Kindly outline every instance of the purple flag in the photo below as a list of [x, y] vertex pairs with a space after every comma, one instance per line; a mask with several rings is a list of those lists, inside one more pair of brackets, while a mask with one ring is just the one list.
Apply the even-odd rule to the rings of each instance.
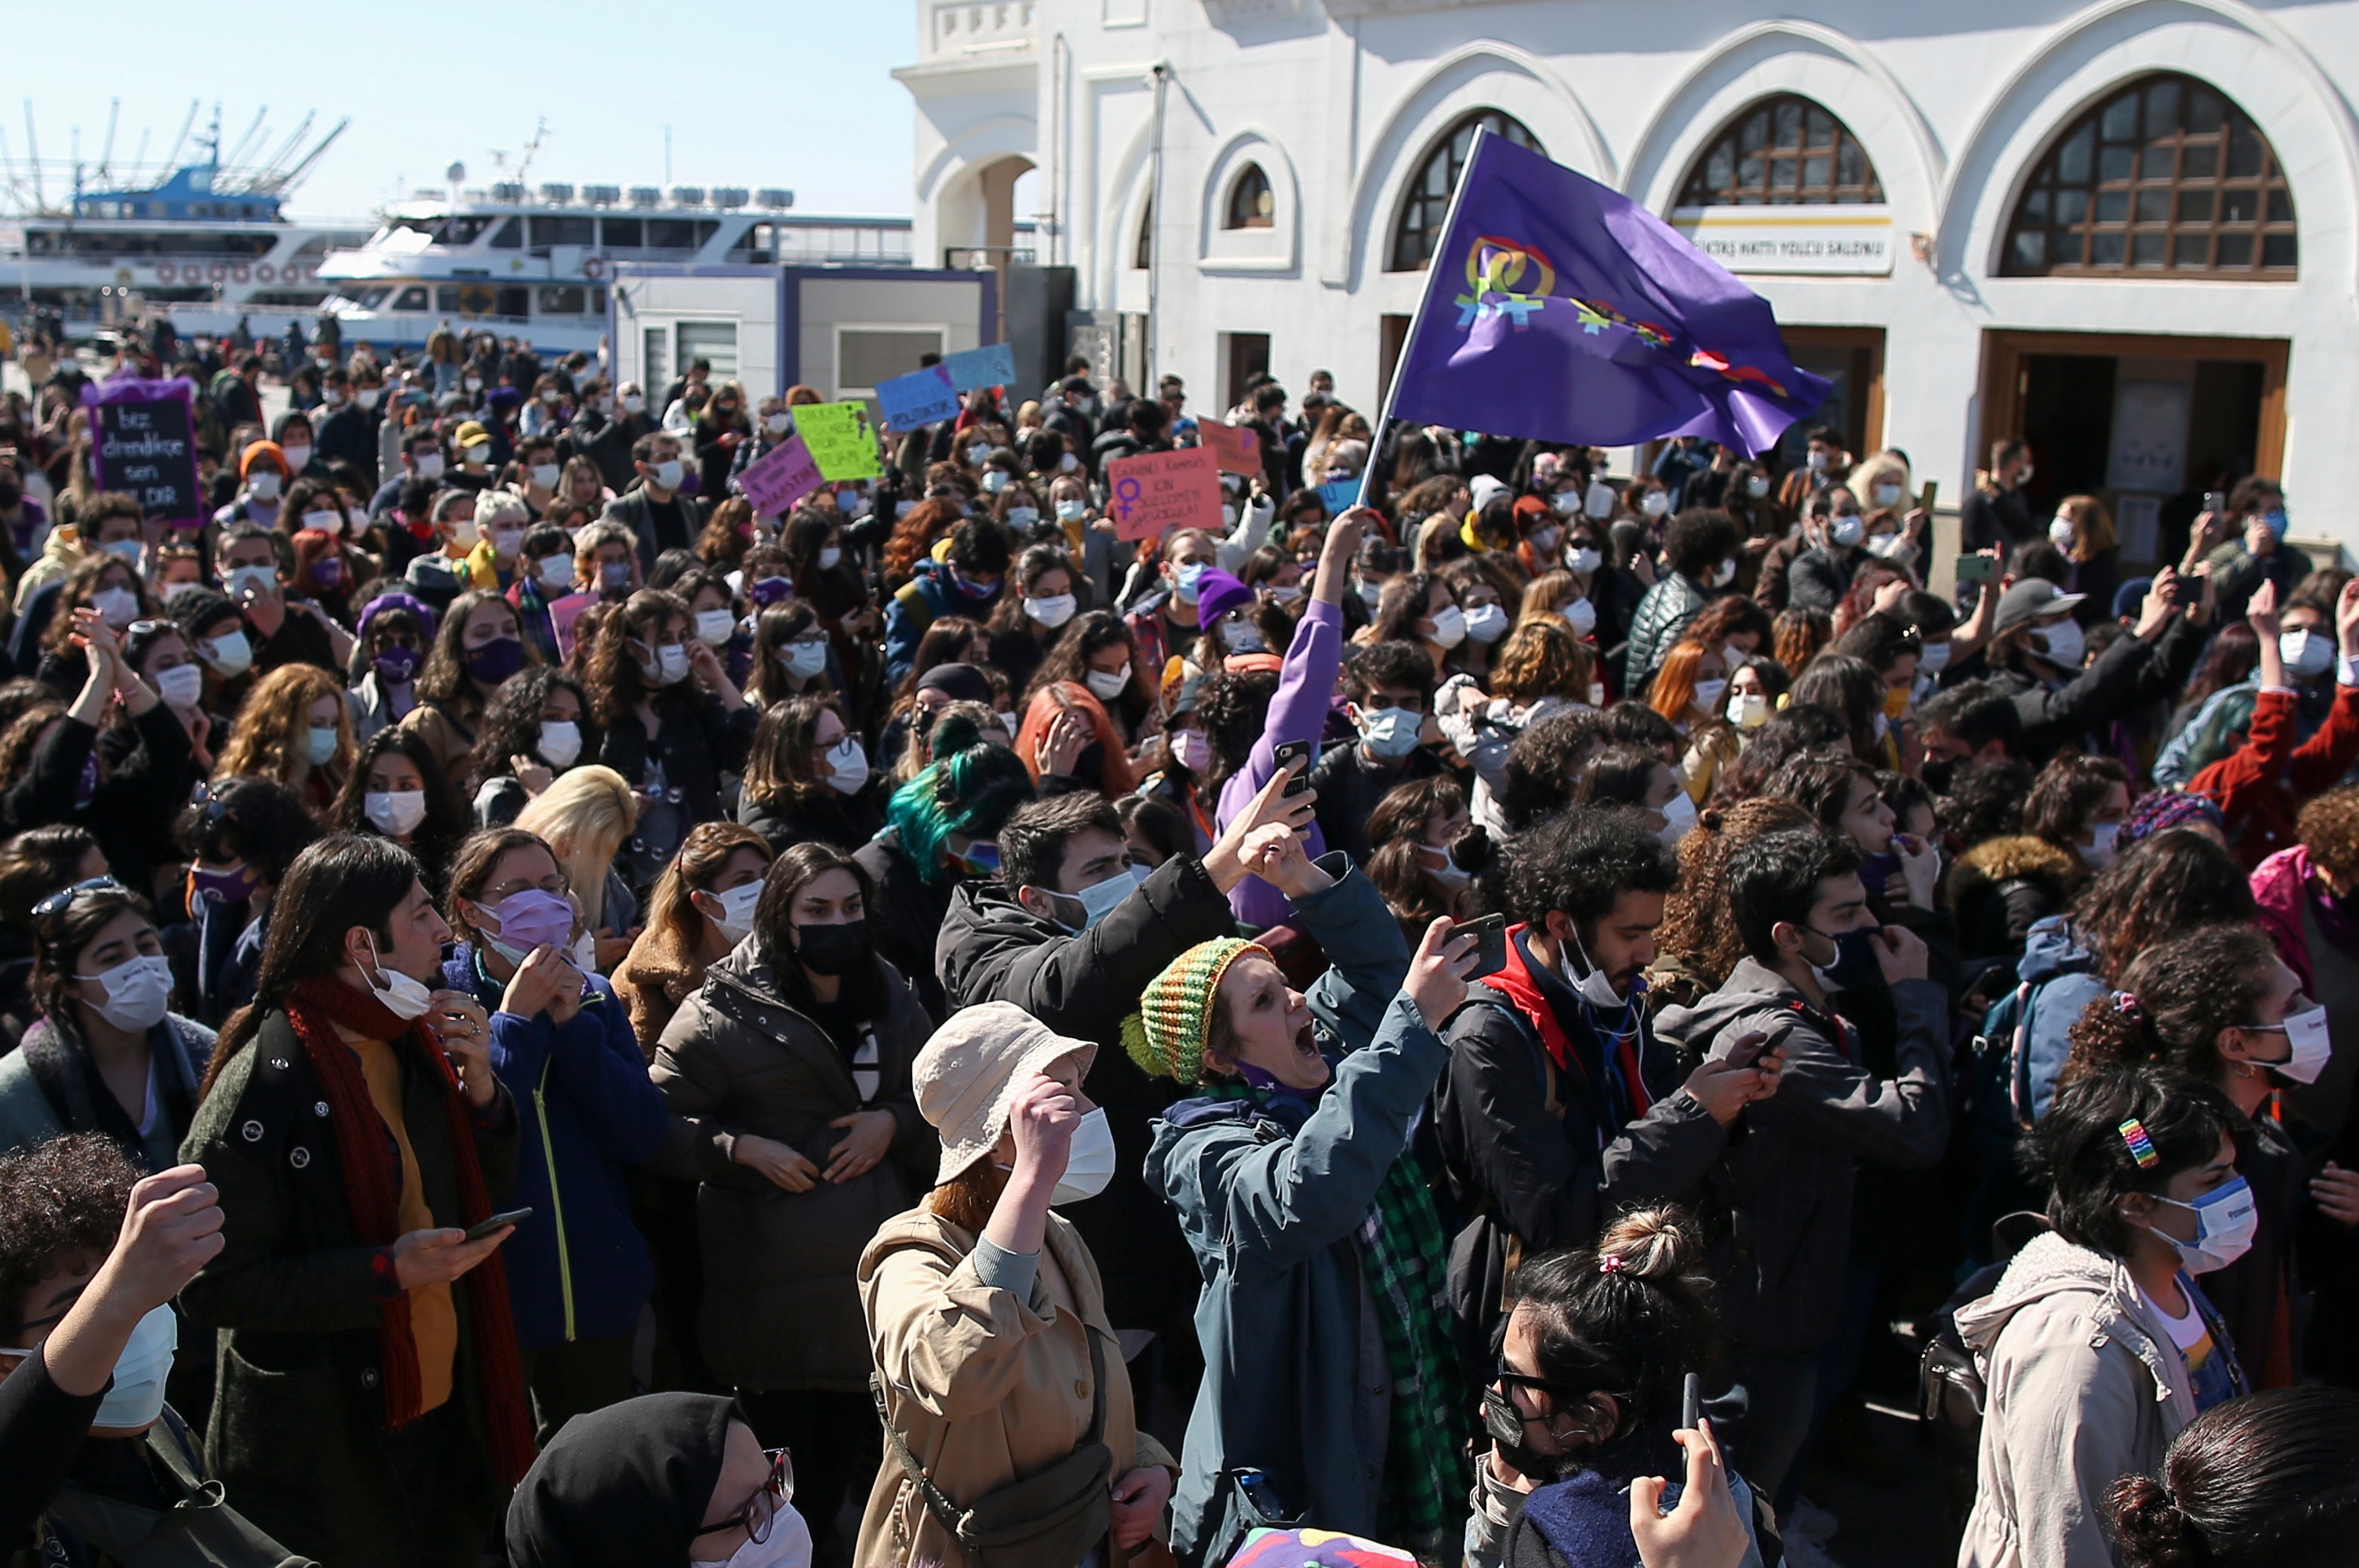
[[1398, 363], [1393, 416], [1406, 420], [1543, 441], [1612, 446], [1677, 435], [1696, 434], [1757, 454], [1826, 398], [1831, 384], [1791, 364], [1769, 306], [1653, 213], [1603, 185], [1485, 130], [1477, 136], [1430, 271], [1420, 316]]

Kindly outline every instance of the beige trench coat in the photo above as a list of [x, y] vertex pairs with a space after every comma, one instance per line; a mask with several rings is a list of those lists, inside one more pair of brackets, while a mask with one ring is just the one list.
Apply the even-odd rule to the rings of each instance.
[[[1065, 1459], [1086, 1437], [1095, 1399], [1084, 1320], [1101, 1335], [1106, 1378], [1104, 1441], [1113, 1453], [1114, 1480], [1141, 1465], [1160, 1465], [1177, 1473], [1177, 1463], [1153, 1438], [1136, 1431], [1132, 1391], [1104, 1311], [1099, 1272], [1077, 1230], [1059, 1214], [1049, 1214], [1045, 1249], [1062, 1279], [1055, 1287], [1045, 1262], [1028, 1301], [982, 1283], [970, 1256], [977, 1237], [921, 1207], [890, 1219], [871, 1240], [861, 1260], [858, 1278], [875, 1364], [884, 1381], [890, 1422], [943, 1493], [962, 1505]], [[932, 1516], [888, 1445], [863, 1519], [854, 1568], [907, 1568], [922, 1562], [960, 1568], [964, 1559], [956, 1541]]]

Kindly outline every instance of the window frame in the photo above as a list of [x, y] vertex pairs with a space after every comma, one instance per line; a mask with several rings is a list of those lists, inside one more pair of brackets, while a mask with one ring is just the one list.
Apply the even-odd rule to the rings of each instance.
[[[1451, 193], [1472, 149], [1474, 129], [1483, 125], [1546, 158], [1548, 151], [1529, 127], [1503, 109], [1488, 106], [1463, 113], [1428, 144], [1409, 181], [1404, 186], [1386, 239], [1385, 272], [1424, 272], [1430, 265], [1434, 246], [1439, 244]], [[1438, 168], [1440, 174], [1437, 190], [1434, 176]], [[1404, 260], [1414, 249], [1415, 260]]]
[[[1777, 93], [1752, 102], [1728, 118], [1691, 159], [1676, 204], [1680, 209], [1733, 206], [1840, 206], [1885, 204], [1886, 197], [1869, 151], [1841, 116], [1820, 102], [1799, 93]], [[1856, 153], [1858, 179], [1844, 179], [1845, 152]], [[1791, 114], [1796, 139], [1786, 144], [1784, 121]], [[1762, 128], [1758, 146], [1747, 147], [1746, 137], [1756, 125]], [[1760, 164], [1758, 180], [1745, 178], [1747, 163]], [[1725, 177], [1714, 177], [1713, 164], [1723, 158], [1728, 167]], [[1810, 179], [1812, 163], [1824, 163], [1824, 180]], [[1780, 166], [1792, 169], [1792, 183], [1779, 184]]]
[[1275, 227], [1276, 203], [1275, 188], [1259, 161], [1246, 161], [1231, 180], [1224, 202], [1222, 226], [1224, 232], [1266, 231]]

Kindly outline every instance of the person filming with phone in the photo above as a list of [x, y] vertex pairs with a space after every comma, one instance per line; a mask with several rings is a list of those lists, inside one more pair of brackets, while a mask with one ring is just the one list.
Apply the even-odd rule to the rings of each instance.
[[204, 1167], [221, 1194], [223, 1247], [181, 1291], [180, 1305], [196, 1326], [219, 1331], [219, 1384], [205, 1445], [213, 1466], [249, 1519], [293, 1551], [343, 1568], [474, 1568], [509, 1487], [532, 1461], [532, 1432], [499, 1249], [512, 1227], [467, 1236], [505, 1203], [516, 1176], [517, 1108], [492, 1069], [490, 1020], [473, 996], [431, 988], [449, 931], [408, 852], [382, 838], [337, 833], [297, 856], [277, 893], [253, 1004], [226, 1021], [180, 1158]]
[[1125, 1049], [1145, 1071], [1190, 1092], [1156, 1121], [1146, 1175], [1175, 1207], [1204, 1280], [1194, 1317], [1207, 1367], [1188, 1430], [1174, 1509], [1173, 1549], [1184, 1563], [1224, 1563], [1249, 1530], [1305, 1520], [1435, 1554], [1460, 1523], [1467, 1483], [1462, 1384], [1440, 1301], [1446, 1240], [1430, 1191], [1408, 1145], [1410, 1127], [1448, 1059], [1440, 1032], [1464, 999], [1477, 942], [1445, 919], [1432, 922], [1413, 958], [1379, 891], [1338, 852], [1311, 861], [1292, 829], [1270, 829], [1249, 859], [1253, 872], [1290, 901], [1303, 925], [1334, 963], [1304, 993], [1292, 989], [1267, 949], [1230, 937], [1193, 945], [1148, 984], [1123, 1032]]
[[1517, 1258], [1591, 1241], [1617, 1210], [1636, 1202], [1692, 1201], [1748, 1105], [1776, 1093], [1783, 1052], [1753, 1043], [1681, 1076], [1670, 1048], [1654, 1036], [1642, 971], [1656, 960], [1654, 936], [1679, 874], [1677, 858], [1634, 810], [1566, 812], [1516, 836], [1508, 854], [1502, 967], [1483, 977], [1447, 1030], [1451, 1057], [1436, 1097], [1435, 1127], [1459, 1213], [1472, 1215], [1452, 1244], [1449, 1288], [1460, 1353], [1471, 1376], [1487, 1368], [1506, 1283]]

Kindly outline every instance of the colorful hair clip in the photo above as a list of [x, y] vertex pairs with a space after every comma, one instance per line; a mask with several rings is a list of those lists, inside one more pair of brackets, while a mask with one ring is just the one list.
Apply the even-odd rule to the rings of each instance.
[[1623, 1256], [1608, 1254], [1600, 1258], [1598, 1267], [1601, 1274], [1617, 1274], [1625, 1270], [1628, 1262]]
[[2133, 1160], [2142, 1169], [2151, 1169], [2160, 1164], [2159, 1156], [2141, 1122], [2135, 1116], [2120, 1122], [2118, 1130]]

